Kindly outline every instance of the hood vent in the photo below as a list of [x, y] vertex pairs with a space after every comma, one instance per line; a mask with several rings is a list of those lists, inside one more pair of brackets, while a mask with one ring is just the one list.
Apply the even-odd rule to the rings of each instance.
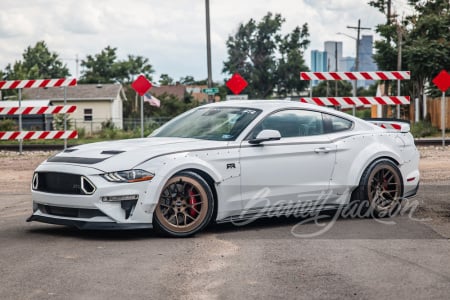
[[101, 154], [110, 155], [114, 155], [119, 154], [124, 152], [126, 151], [114, 150], [104, 150], [106, 151], [102, 151]]
[[74, 157], [54, 156], [54, 157], [48, 159], [47, 162], [62, 163], [82, 164], [95, 164], [103, 161], [107, 159], [108, 158], [94, 158]]
[[79, 150], [75, 148], [70, 148], [63, 151], [65, 153], [69, 153]]

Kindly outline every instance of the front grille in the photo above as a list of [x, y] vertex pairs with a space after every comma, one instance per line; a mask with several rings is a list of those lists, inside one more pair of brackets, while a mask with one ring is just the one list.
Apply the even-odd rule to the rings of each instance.
[[77, 218], [91, 218], [99, 216], [106, 216], [104, 213], [97, 209], [90, 209], [72, 208], [52, 206], [48, 205], [38, 204], [38, 209], [44, 213], [47, 214], [57, 216]]
[[34, 190], [50, 193], [63, 194], [86, 195], [90, 195], [95, 192], [96, 188], [86, 177], [80, 175], [64, 173], [54, 172], [38, 172], [34, 174], [33, 179], [32, 186]]

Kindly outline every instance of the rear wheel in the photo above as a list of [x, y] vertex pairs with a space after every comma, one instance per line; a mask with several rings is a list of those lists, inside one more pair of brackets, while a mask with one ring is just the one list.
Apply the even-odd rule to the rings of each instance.
[[395, 210], [400, 203], [403, 195], [403, 183], [401, 174], [399, 168], [391, 161], [386, 159], [382, 159], [374, 162], [366, 169], [361, 178], [359, 186], [353, 193], [351, 205], [360, 205], [359, 210], [357, 210], [365, 215], [369, 212], [377, 217], [390, 216]]
[[167, 181], [161, 193], [159, 201], [154, 213], [154, 226], [157, 231], [165, 235], [176, 237], [187, 237], [193, 235], [203, 229], [210, 222], [214, 209], [214, 205], [213, 196], [210, 188], [206, 181], [196, 173], [184, 171], [175, 175]]

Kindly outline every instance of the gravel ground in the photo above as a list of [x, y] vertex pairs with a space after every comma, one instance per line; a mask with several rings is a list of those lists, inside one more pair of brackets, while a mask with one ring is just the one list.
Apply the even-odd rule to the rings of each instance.
[[418, 147], [421, 154], [421, 158], [419, 167], [421, 172], [421, 183], [448, 183], [450, 180], [450, 146], [446, 146], [444, 149], [442, 146], [430, 146], [426, 147]]

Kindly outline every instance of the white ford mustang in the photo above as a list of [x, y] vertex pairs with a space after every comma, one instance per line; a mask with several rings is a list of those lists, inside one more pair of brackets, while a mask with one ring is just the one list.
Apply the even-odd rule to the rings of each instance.
[[27, 220], [72, 226], [82, 229], [153, 228], [166, 235], [181, 237], [193, 235], [213, 221], [226, 222], [267, 216], [275, 207], [287, 212], [291, 209], [310, 211], [344, 207], [354, 203], [368, 203], [364, 208], [379, 214], [396, 206], [403, 198], [415, 195], [419, 185], [418, 154], [408, 124], [402, 124], [398, 130], [387, 130], [371, 123], [331, 109], [290, 101], [254, 100], [250, 101], [229, 101], [205, 105], [186, 112], [164, 125], [147, 138], [95, 143], [70, 148], [48, 159], [36, 169], [32, 181], [33, 214]]

